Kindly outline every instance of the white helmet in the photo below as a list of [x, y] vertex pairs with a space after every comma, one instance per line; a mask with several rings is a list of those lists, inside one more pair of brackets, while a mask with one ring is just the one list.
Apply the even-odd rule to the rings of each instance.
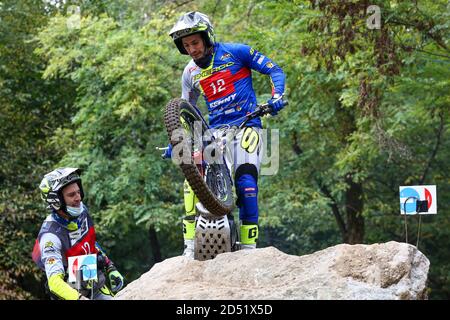
[[182, 45], [181, 39], [186, 36], [198, 33], [200, 33], [205, 42], [206, 47], [210, 47], [214, 45], [215, 41], [214, 30], [207, 15], [199, 12], [189, 12], [182, 15], [174, 26], [169, 33], [176, 45], [181, 54], [189, 55]]
[[66, 204], [63, 197], [62, 193], [62, 189], [66, 186], [72, 183], [77, 183], [80, 189], [81, 199], [83, 199], [84, 195], [80, 176], [81, 172], [79, 168], [58, 168], [45, 175], [41, 182], [39, 186], [41, 193], [41, 198], [49, 205], [49, 209], [59, 210], [61, 209], [66, 212]]

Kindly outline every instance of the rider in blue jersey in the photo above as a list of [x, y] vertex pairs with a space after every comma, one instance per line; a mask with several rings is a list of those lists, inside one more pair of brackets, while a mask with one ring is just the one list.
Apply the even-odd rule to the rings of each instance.
[[[257, 100], [252, 84], [252, 69], [270, 77], [272, 88], [272, 98], [268, 101], [272, 110], [271, 114], [276, 115], [283, 107], [283, 97], [285, 86], [285, 75], [280, 67], [266, 56], [246, 44], [216, 42], [213, 28], [207, 16], [198, 12], [190, 12], [181, 16], [170, 32], [172, 38], [181, 54], [188, 55], [193, 59], [185, 67], [182, 77], [182, 97], [196, 107], [198, 97], [202, 95], [208, 108], [209, 116], [209, 124], [213, 128], [228, 124], [237, 126], [242, 122], [245, 115], [255, 110]], [[258, 237], [258, 188], [257, 183], [262, 155], [261, 118], [255, 118], [247, 123], [243, 130], [237, 134], [233, 143], [239, 159], [246, 159], [242, 161], [235, 161], [233, 169], [239, 208], [241, 247], [245, 249], [256, 248], [256, 241]], [[193, 250], [195, 223], [195, 204], [198, 200], [185, 180], [185, 203], [186, 215], [183, 220], [185, 247], [184, 255], [193, 257]], [[246, 140], [249, 136], [256, 137], [250, 146]], [[170, 156], [170, 148], [165, 156]]]

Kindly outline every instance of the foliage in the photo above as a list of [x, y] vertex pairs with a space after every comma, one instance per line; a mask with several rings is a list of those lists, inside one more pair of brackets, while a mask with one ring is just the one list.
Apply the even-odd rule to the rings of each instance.
[[[86, 199], [96, 224], [100, 242], [130, 282], [161, 259], [176, 255], [181, 251], [182, 175], [170, 161], [163, 161], [155, 147], [165, 145], [167, 141], [162, 119], [162, 110], [169, 99], [180, 95], [180, 75], [189, 57], [180, 56], [168, 36], [168, 32], [180, 14], [192, 10], [204, 11], [211, 17], [218, 41], [246, 43], [273, 59], [287, 74], [287, 95], [290, 105], [276, 117], [264, 119], [265, 128], [280, 129], [280, 160], [277, 174], [260, 178], [260, 246], [273, 245], [290, 254], [306, 254], [340, 243], [404, 241], [404, 222], [398, 211], [398, 185], [436, 184], [439, 198], [438, 215], [408, 220], [409, 242], [417, 245], [417, 229], [421, 228], [419, 247], [430, 260], [430, 298], [449, 298], [448, 286], [449, 198], [449, 91], [449, 7], [447, 2], [426, 0], [418, 2], [378, 0], [369, 3], [380, 7], [382, 20], [379, 30], [367, 27], [369, 1], [304, 0], [286, 1], [111, 1], [54, 1], [54, 6], [33, 2], [29, 4], [1, 1], [1, 35], [0, 60], [1, 156], [2, 212], [0, 227], [2, 298], [24, 298], [39, 297], [36, 283], [41, 279], [28, 257], [42, 214], [42, 207], [35, 189], [40, 177], [58, 164], [82, 167]], [[267, 77], [254, 73], [253, 83], [259, 101], [266, 100], [271, 91]], [[37, 26], [43, 26], [35, 39]]]
[[34, 240], [45, 215], [45, 211], [36, 190], [42, 176], [56, 160], [63, 155], [60, 149], [52, 146], [48, 142], [57, 127], [69, 126], [70, 107], [74, 94], [73, 88], [69, 82], [59, 79], [43, 81], [42, 76], [43, 60], [32, 53], [36, 45], [33, 40], [38, 28], [46, 24], [48, 18], [46, 10], [41, 1], [18, 2], [14, 1], [2, 1], [0, 11], [0, 126], [1, 133], [0, 148], [0, 281], [0, 299], [31, 298], [30, 291], [36, 296], [42, 295], [42, 290], [37, 289], [37, 283], [42, 277], [30, 258]]
[[[50, 21], [48, 28], [40, 34], [41, 46], [37, 52], [50, 60], [43, 77], [50, 78], [56, 75], [70, 79], [77, 85], [78, 97], [75, 106], [73, 122], [77, 129], [73, 134], [78, 147], [69, 149], [60, 165], [75, 165], [83, 169], [89, 203], [101, 237], [112, 247], [119, 247], [117, 254], [111, 253], [113, 260], [126, 272], [136, 269], [137, 260], [148, 269], [150, 261], [149, 251], [144, 255], [146, 264], [137, 256], [130, 258], [133, 253], [139, 251], [147, 236], [145, 229], [154, 226], [157, 232], [180, 223], [181, 177], [179, 171], [169, 170], [171, 163], [163, 161], [154, 147], [166, 145], [167, 139], [163, 129], [162, 110], [167, 102], [178, 91], [178, 79], [171, 76], [171, 66], [178, 65], [179, 58], [170, 53], [169, 41], [165, 40], [168, 23], [155, 12], [147, 25], [137, 28], [132, 24], [118, 25], [115, 20], [106, 15], [81, 17], [79, 27], [70, 29], [67, 25], [67, 17], [58, 15]], [[61, 130], [54, 138], [53, 143], [61, 146], [67, 133]], [[119, 252], [128, 252], [128, 255], [119, 255]], [[161, 46], [165, 41], [167, 46]]]

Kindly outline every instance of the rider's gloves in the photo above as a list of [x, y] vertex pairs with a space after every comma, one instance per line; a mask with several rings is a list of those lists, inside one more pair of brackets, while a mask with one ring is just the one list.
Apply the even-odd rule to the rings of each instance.
[[117, 293], [123, 286], [124, 280], [123, 276], [118, 272], [114, 265], [110, 265], [107, 270], [107, 276], [109, 280], [110, 286], [110, 288], [113, 293]]
[[281, 95], [277, 93], [273, 95], [273, 97], [269, 100], [267, 101], [269, 105], [271, 108], [271, 115], [273, 116], [277, 115], [280, 110], [284, 107], [284, 103], [283, 100], [282, 95]]
[[161, 156], [162, 156], [163, 159], [170, 159], [172, 156], [172, 146], [169, 142], [168, 147]]

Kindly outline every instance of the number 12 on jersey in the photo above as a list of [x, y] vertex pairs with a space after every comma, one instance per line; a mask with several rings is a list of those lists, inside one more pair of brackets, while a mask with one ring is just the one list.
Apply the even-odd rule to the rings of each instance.
[[211, 82], [210, 87], [212, 88], [213, 92], [212, 94], [214, 95], [225, 90], [226, 89], [225, 85], [225, 81], [223, 79], [219, 79], [214, 83], [215, 82]]

